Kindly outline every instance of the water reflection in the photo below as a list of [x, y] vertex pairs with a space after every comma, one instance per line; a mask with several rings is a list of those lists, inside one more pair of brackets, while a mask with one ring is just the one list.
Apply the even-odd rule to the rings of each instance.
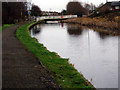
[[83, 30], [83, 28], [79, 25], [71, 24], [67, 24], [67, 32], [71, 35], [81, 35]]
[[102, 32], [98, 32], [99, 37], [102, 39], [104, 39], [110, 36], [110, 34], [104, 33]]
[[119, 36], [119, 30], [113, 30], [107, 29], [95, 28], [90, 28], [93, 30], [96, 32], [96, 31], [107, 35], [118, 36]]
[[45, 23], [50, 24], [54, 24], [59, 22], [57, 21], [48, 21]]
[[64, 23], [61, 23], [61, 27], [63, 28], [64, 27]]
[[[111, 31], [107, 32], [103, 32], [104, 30], [96, 28], [94, 30], [93, 28], [81, 27], [80, 25], [72, 24], [64, 24], [66, 23], [60, 24], [43, 24], [36, 27], [35, 26], [36, 31], [38, 28], [41, 32], [33, 35], [31, 32], [31, 36], [36, 38], [40, 43], [44, 44], [45, 47], [47, 47], [47, 49], [51, 51], [56, 52], [62, 57], [67, 58], [69, 58], [69, 62], [73, 64], [76, 69], [83, 74], [85, 78], [89, 80], [95, 87], [100, 88], [117, 88], [118, 86], [118, 37], [112, 32]], [[31, 31], [34, 32], [36, 32], [35, 31]]]
[[39, 25], [37, 25], [33, 27], [32, 30], [32, 34], [34, 35], [40, 33], [41, 29], [41, 26]]
[[[82, 35], [83, 30], [87, 30], [91, 29], [92, 30], [97, 34], [98, 34], [98, 36], [102, 39], [104, 39], [110, 36], [118, 36], [119, 35], [118, 30], [110, 30], [98, 28], [89, 28], [85, 26], [82, 26], [78, 24], [67, 24], [67, 31], [69, 35]], [[89, 34], [89, 31], [88, 32]]]

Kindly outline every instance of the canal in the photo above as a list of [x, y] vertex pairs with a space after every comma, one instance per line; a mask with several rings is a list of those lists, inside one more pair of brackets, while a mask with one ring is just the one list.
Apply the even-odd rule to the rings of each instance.
[[94, 30], [96, 29], [92, 29], [85, 27], [81, 27], [80, 25], [74, 24], [59, 23], [55, 22], [56, 23], [50, 23], [50, 22], [47, 24], [41, 24], [34, 26], [32, 30], [31, 31], [31, 36], [36, 38], [39, 42], [40, 43], [44, 44], [45, 48], [46, 46], [49, 51], [59, 53], [57, 54], [64, 58], [69, 58], [69, 63], [72, 63], [77, 70], [84, 75], [84, 77], [90, 81], [96, 88], [118, 88], [118, 36], [115, 36], [103, 33], [104, 32], [98, 32]]

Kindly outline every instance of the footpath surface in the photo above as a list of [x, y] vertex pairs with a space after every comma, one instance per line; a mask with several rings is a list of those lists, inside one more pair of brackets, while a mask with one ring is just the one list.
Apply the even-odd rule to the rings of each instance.
[[52, 78], [47, 70], [39, 64], [39, 60], [24, 47], [21, 43], [16, 37], [15, 33], [18, 27], [24, 24], [19, 24], [6, 29], [2, 31], [2, 86], [3, 90], [5, 88], [59, 88], [59, 86], [53, 78]]

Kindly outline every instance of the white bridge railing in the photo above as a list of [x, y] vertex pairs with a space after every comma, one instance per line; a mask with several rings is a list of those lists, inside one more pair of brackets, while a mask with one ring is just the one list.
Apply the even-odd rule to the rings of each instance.
[[37, 17], [36, 20], [37, 21], [48, 19], [63, 19], [72, 18], [76, 18], [78, 16], [76, 15], [62, 15], [60, 16], [47, 16]]

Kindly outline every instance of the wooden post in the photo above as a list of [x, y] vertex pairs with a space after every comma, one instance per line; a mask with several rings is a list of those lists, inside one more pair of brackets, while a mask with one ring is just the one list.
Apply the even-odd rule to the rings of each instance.
[[118, 25], [119, 35], [120, 33], [120, 17], [118, 17]]
[[117, 23], [118, 32], [120, 35], [120, 16], [117, 16], [115, 19], [115, 20]]

